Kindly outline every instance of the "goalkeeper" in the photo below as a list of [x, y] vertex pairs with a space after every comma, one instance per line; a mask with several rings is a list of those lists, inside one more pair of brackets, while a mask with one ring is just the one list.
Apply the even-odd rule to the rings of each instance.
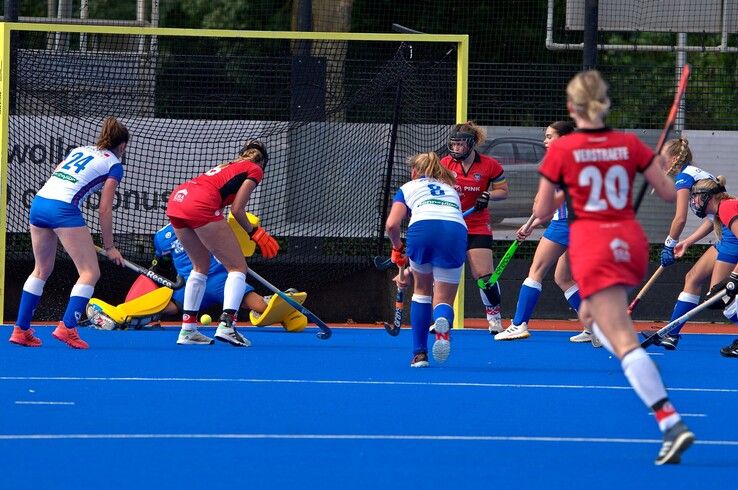
[[[184, 288], [174, 290], [159, 286], [146, 276], [140, 275], [131, 287], [124, 303], [114, 306], [95, 298], [90, 299], [87, 309], [88, 320], [94, 328], [109, 330], [133, 328], [139, 329], [149, 324], [155, 324], [163, 316], [180, 314], [183, 308]], [[265, 298], [255, 292], [254, 288], [246, 282], [246, 291], [240, 309], [251, 311], [250, 318], [252, 324], [259, 326], [281, 323], [285, 330], [292, 332], [304, 330], [307, 323], [307, 318], [292, 308], [277, 295]], [[186, 279], [192, 269], [192, 263], [177, 239], [171, 224], [167, 224], [154, 235], [155, 258], [152, 262], [152, 269], [159, 274], [167, 276], [180, 275]], [[222, 305], [223, 291], [228, 272], [212, 255], [202, 305], [202, 310]], [[240, 225], [230, 216], [228, 221], [236, 233], [244, 255], [249, 257], [254, 253], [255, 245], [245, 232], [239, 233]], [[290, 296], [301, 304], [307, 296], [305, 292], [289, 292]], [[252, 222], [258, 225], [258, 218], [252, 215], [247, 215]], [[204, 342], [187, 342], [180, 339], [178, 343], [183, 344]]]

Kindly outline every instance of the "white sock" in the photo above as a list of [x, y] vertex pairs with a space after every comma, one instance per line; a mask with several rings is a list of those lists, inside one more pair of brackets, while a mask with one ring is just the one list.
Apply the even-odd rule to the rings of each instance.
[[224, 296], [223, 309], [238, 311], [243, 298], [246, 287], [245, 279], [246, 278], [244, 273], [237, 271], [228, 272], [224, 287]]
[[624, 356], [621, 362], [622, 369], [626, 377], [635, 391], [641, 399], [649, 408], [667, 397], [667, 393], [662, 381], [661, 377], [655, 364], [650, 358], [643, 348], [638, 347]]

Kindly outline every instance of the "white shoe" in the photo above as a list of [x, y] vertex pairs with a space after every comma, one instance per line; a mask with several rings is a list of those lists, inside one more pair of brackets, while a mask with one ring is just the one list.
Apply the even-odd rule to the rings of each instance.
[[515, 340], [528, 338], [530, 334], [527, 327], [527, 322], [524, 322], [520, 325], [511, 324], [508, 328], [494, 336], [494, 340]]
[[215, 337], [218, 340], [229, 343], [234, 346], [241, 347], [249, 347], [252, 343], [243, 336], [233, 327], [229, 327], [225, 322], [221, 322], [216, 330]]
[[499, 333], [503, 331], [501, 315], [497, 314], [488, 320], [489, 325], [488, 329], [490, 334], [494, 335]]
[[583, 331], [569, 338], [570, 342], [576, 343], [580, 343], [591, 342], [593, 335], [592, 333], [586, 330], [583, 330]]
[[450, 337], [449, 332], [450, 328], [448, 320], [445, 318], [440, 318], [430, 327], [430, 331], [435, 332], [436, 339], [432, 348], [432, 354], [435, 361], [439, 363], [445, 362], [448, 358], [450, 354]]
[[592, 347], [596, 348], [600, 348], [604, 345], [602, 343], [597, 336], [593, 333], [591, 337], [591, 343]]
[[181, 329], [178, 337], [177, 344], [184, 345], [210, 345], [214, 343], [214, 340], [202, 334], [197, 330], [189, 330]]

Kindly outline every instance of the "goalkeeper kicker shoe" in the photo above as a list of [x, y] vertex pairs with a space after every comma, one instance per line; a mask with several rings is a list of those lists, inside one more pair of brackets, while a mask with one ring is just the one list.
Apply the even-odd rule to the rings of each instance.
[[445, 362], [448, 358], [450, 354], [450, 334], [449, 332], [450, 328], [448, 320], [442, 317], [436, 320], [434, 324], [430, 328], [435, 334], [436, 339], [433, 345], [432, 350], [433, 357], [436, 362], [441, 363]]
[[197, 329], [191, 330], [181, 329], [177, 340], [177, 344], [182, 345], [210, 345], [214, 344], [214, 340], [200, 333]]
[[494, 336], [494, 340], [515, 340], [528, 338], [530, 335], [529, 330], [528, 332], [527, 322], [522, 322], [521, 325], [516, 325], [512, 323], [508, 328]]
[[40, 347], [42, 343], [40, 339], [34, 336], [34, 330], [30, 328], [26, 330], [24, 330], [15, 325], [9, 340], [12, 343], [23, 346], [28, 347]]
[[683, 422], [679, 421], [664, 433], [662, 445], [655, 461], [655, 465], [672, 464], [679, 464], [681, 461], [681, 454], [689, 448], [695, 440], [695, 436]]

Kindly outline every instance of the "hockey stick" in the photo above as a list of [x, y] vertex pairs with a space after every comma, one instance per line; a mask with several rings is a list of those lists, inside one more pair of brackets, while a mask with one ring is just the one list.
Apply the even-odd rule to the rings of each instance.
[[629, 305], [627, 310], [629, 315], [631, 314], [634, 309], [639, 303], [641, 299], [642, 299], [664, 270], [664, 266], [660, 266], [658, 268], [647, 282], [641, 289], [633, 300]]
[[[515, 240], [506, 251], [494, 271], [489, 280], [485, 281], [481, 278], [477, 280], [477, 284], [480, 289], [484, 289], [495, 284], [505, 269], [523, 240]], [[530, 227], [536, 216], [532, 214], [526, 223], [526, 227]]]
[[[393, 267], [393, 264], [390, 257], [375, 256], [373, 259], [373, 263], [376, 268], [381, 271], [386, 271]], [[475, 208], [471, 208], [463, 213], [463, 217], [467, 217], [473, 212], [475, 211]]]
[[276, 294], [282, 299], [296, 310], [304, 315], [314, 323], [321, 331], [317, 333], [317, 337], [322, 340], [330, 339], [332, 333], [331, 329], [318, 317], [305, 307], [277, 288], [249, 267], [247, 272], [263, 285]]
[[[178, 274], [175, 281], [170, 280], [165, 277], [137, 264], [135, 264], [123, 258], [125, 267], [133, 271], [143, 275], [160, 285], [175, 290], [182, 288], [185, 284], [185, 279]], [[97, 253], [107, 258], [107, 254], [105, 250], [97, 246], [95, 246]]]
[[[691, 68], [689, 64], [685, 64], [683, 68], [680, 80], [677, 87], [673, 102], [668, 115], [663, 129], [658, 140], [655, 151], [657, 155], [661, 152], [669, 133], [675, 122], [680, 104], [685, 94], [687, 87], [687, 83], [691, 72]], [[638, 193], [634, 206], [634, 211], [637, 212], [642, 202], [649, 184], [648, 181], [644, 181]]]
[[662, 339], [670, 333], [676, 326], [685, 322], [698, 313], [719, 301], [727, 294], [727, 290], [723, 289], [707, 300], [678, 318], [672, 321], [641, 342], [641, 347], [645, 348], [655, 343], [656, 339]]
[[[404, 295], [404, 287], [398, 287], [395, 299], [395, 306], [393, 323], [385, 322], [384, 327], [388, 334], [392, 336], [397, 336], [400, 331], [403, 313]], [[403, 272], [403, 267], [399, 267], [400, 278], [402, 278]]]

